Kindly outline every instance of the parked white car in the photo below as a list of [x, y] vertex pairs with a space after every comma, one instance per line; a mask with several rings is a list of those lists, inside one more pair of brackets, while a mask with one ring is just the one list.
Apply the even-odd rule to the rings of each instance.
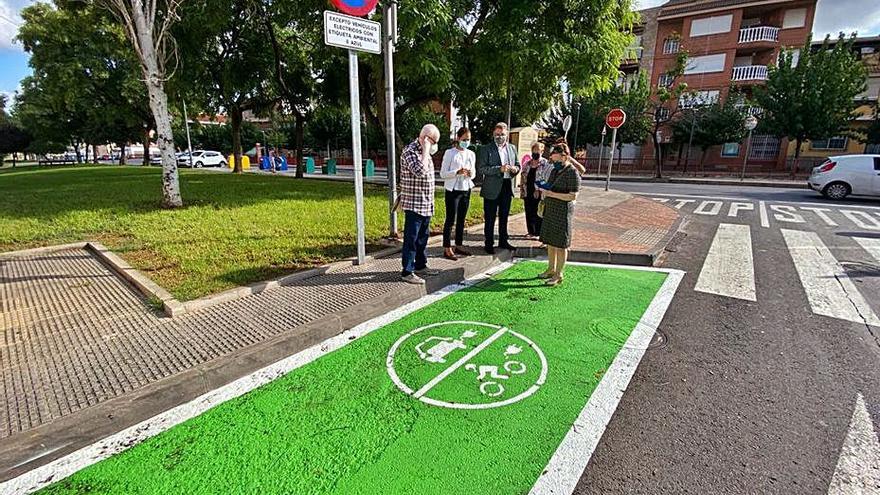
[[811, 189], [819, 192], [828, 199], [840, 200], [850, 195], [880, 197], [880, 155], [847, 155], [829, 158], [819, 166], [814, 168], [808, 182]]
[[[214, 151], [197, 150], [192, 152], [192, 165], [194, 168], [226, 166], [227, 162], [221, 153]], [[190, 165], [190, 158], [187, 153], [183, 153], [178, 158], [178, 166], [189, 167]]]

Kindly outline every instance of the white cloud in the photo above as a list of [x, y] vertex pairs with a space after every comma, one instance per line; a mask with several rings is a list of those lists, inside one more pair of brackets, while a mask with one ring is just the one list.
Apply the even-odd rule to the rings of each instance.
[[[835, 36], [842, 31], [848, 34], [856, 31], [862, 36], [876, 35], [880, 34], [880, 3], [875, 0], [819, 0], [817, 13], [814, 25], [814, 38], [823, 38], [827, 33]], [[635, 0], [637, 8], [649, 8], [664, 4], [667, 0]]]
[[0, 50], [17, 49], [21, 49], [20, 45], [13, 42], [13, 38], [17, 35], [18, 27], [22, 21], [19, 12], [23, 5], [12, 6], [8, 0], [0, 0]]

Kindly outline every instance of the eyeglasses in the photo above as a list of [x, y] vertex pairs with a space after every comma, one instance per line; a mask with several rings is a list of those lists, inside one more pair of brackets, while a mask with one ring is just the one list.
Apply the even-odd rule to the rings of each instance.
[[551, 154], [565, 154], [566, 152], [564, 148], [559, 146], [554, 146], [552, 149]]

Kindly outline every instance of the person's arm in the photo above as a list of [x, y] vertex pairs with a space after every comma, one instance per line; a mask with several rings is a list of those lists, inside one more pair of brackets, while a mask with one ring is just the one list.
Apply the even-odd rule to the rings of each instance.
[[[411, 148], [406, 148], [402, 154], [401, 166], [417, 177], [428, 177], [429, 170], [425, 163], [415, 150]], [[429, 173], [433, 173], [432, 169]]]
[[444, 154], [441, 167], [440, 174], [439, 174], [441, 179], [451, 179], [455, 178], [457, 174], [457, 170], [451, 170], [454, 165], [454, 155], [455, 151], [451, 150], [447, 150]]
[[480, 148], [480, 153], [477, 160], [477, 166], [479, 173], [485, 176], [503, 176], [500, 165], [496, 166], [489, 166], [488, 162], [489, 152], [489, 146], [494, 146], [494, 144], [488, 144], [490, 145], [485, 145]]
[[[508, 169], [509, 174], [513, 177], [520, 173], [521, 169], [520, 163], [515, 151], [512, 154], [513, 161], [513, 165], [509, 166]], [[510, 148], [514, 146], [511, 144], [507, 144], [508, 148], [507, 149], [510, 155]]]
[[568, 193], [562, 193], [545, 190], [544, 192], [544, 196], [550, 198], [554, 198], [563, 201], [574, 201], [577, 197], [577, 193], [572, 192]]
[[573, 158], [569, 157], [569, 161], [571, 165], [575, 167], [579, 175], [584, 175], [586, 172], [586, 167], [579, 162]]

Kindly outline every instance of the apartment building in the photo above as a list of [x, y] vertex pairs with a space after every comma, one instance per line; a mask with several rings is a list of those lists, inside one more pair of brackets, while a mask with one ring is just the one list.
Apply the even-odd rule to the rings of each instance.
[[[855, 99], [859, 106], [855, 112], [859, 115], [851, 125], [851, 135], [832, 136], [819, 140], [808, 141], [803, 145], [801, 153], [802, 160], [806, 160], [808, 166], [822, 161], [829, 156], [866, 153], [873, 154], [880, 154], [880, 143], [864, 141], [858, 138], [874, 121], [877, 117], [877, 109], [880, 102], [880, 35], [869, 37], [860, 37], [854, 40], [853, 49], [857, 57], [865, 66], [867, 70], [866, 90], [859, 95]], [[812, 49], [817, 50], [822, 47], [824, 40], [813, 41]], [[789, 156], [793, 156], [795, 152], [795, 144], [790, 142], [788, 152]]]
[[[670, 86], [684, 81], [697, 97], [670, 103], [670, 113], [674, 107], [725, 100], [732, 85], [748, 95], [756, 85], [764, 84], [768, 76], [768, 66], [775, 63], [783, 49], [794, 50], [796, 59], [811, 32], [816, 8], [816, 0], [671, 0], [661, 7], [657, 17], [656, 39], [652, 61], [651, 82], [653, 86]], [[749, 163], [755, 167], [784, 170], [788, 143], [768, 135], [755, 135], [752, 141]], [[729, 143], [710, 150], [705, 163], [707, 171], [735, 170], [742, 165], [746, 147], [744, 143]], [[679, 146], [670, 144], [671, 131], [660, 132], [667, 167], [680, 161]], [[683, 76], [676, 78], [670, 75], [682, 50], [687, 50], [688, 60]], [[649, 143], [643, 147], [643, 157], [653, 156], [653, 146]]]

